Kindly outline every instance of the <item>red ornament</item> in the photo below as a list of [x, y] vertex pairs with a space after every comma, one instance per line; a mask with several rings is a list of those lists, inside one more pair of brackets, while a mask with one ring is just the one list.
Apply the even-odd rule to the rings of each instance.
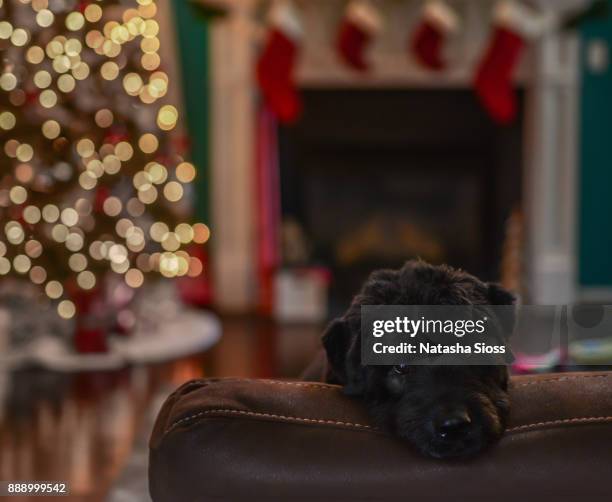
[[82, 354], [93, 353], [104, 353], [108, 351], [108, 348], [105, 329], [97, 328], [89, 328], [85, 327], [79, 323], [78, 319], [74, 337], [74, 346], [77, 352]]
[[103, 290], [99, 287], [89, 291], [82, 290], [72, 282], [67, 285], [67, 289], [75, 305], [77, 313], [74, 340], [74, 347], [78, 353], [104, 353], [108, 351], [107, 338], [107, 331], [103, 325], [101, 320], [96, 318], [95, 312], [97, 304], [102, 301]]
[[213, 300], [213, 288], [210, 279], [210, 263], [209, 256], [204, 246], [200, 245], [193, 245], [186, 250], [191, 256], [200, 260], [204, 272], [196, 277], [181, 277], [176, 279], [177, 288], [182, 301], [186, 304], [199, 307], [210, 306]]
[[36, 91], [26, 91], [25, 94], [25, 100], [28, 105], [34, 105], [39, 102], [40, 91], [34, 90]]
[[112, 127], [104, 137], [104, 143], [115, 145], [122, 141], [126, 141], [130, 138], [125, 127]]
[[85, 13], [84, 12], [87, 7], [91, 2], [90, 0], [80, 0], [78, 5], [78, 9], [81, 13]]
[[103, 207], [106, 200], [110, 195], [110, 191], [108, 187], [101, 185], [96, 189], [94, 201], [93, 206], [94, 211], [99, 214], [103, 212]]
[[172, 143], [174, 150], [177, 154], [181, 156], [185, 156], [191, 149], [192, 143], [191, 139], [187, 134], [182, 134], [172, 138]]

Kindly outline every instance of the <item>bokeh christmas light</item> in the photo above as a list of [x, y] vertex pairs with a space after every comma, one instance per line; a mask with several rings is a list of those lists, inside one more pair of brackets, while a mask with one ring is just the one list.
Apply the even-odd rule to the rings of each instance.
[[185, 153], [173, 133], [180, 118], [177, 108], [164, 100], [171, 82], [161, 62], [157, 7], [154, 0], [127, 2], [91, 0], [0, 0], [0, 167], [0, 271], [0, 275], [17, 274], [42, 287], [48, 298], [56, 302], [59, 316], [71, 319], [77, 312], [74, 291], [90, 291], [97, 287], [109, 271], [122, 275], [129, 288], [140, 288], [148, 276], [176, 277], [201, 275], [204, 265], [184, 249], [189, 245], [206, 243], [211, 233], [204, 223], [191, 224], [183, 221], [188, 218], [183, 201], [196, 174], [196, 168], [184, 158]]

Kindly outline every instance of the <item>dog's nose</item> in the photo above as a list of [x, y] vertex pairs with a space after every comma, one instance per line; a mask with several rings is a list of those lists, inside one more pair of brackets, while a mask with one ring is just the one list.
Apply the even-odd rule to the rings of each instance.
[[456, 409], [439, 417], [434, 424], [436, 434], [443, 439], [455, 439], [465, 434], [470, 427], [471, 423], [471, 419], [467, 410], [463, 408]]

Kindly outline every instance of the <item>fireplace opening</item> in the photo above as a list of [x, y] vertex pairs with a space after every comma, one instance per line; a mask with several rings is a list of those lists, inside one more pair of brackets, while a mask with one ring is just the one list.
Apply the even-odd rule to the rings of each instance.
[[522, 115], [509, 127], [494, 126], [470, 89], [386, 89], [304, 89], [303, 94], [305, 114], [296, 125], [279, 129], [279, 152], [283, 225], [299, 229], [308, 252], [302, 254], [309, 265], [323, 265], [331, 270], [330, 308], [332, 314], [342, 311], [368, 275], [373, 269], [400, 266], [407, 259], [419, 257], [433, 263], [444, 263], [463, 268], [487, 280], [499, 280], [503, 245], [509, 216], [521, 201], [522, 143]]

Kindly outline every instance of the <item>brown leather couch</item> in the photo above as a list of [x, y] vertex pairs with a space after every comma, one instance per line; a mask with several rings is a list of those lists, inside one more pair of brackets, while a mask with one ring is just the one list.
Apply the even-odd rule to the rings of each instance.
[[154, 502], [267, 500], [309, 501], [408, 500], [510, 500], [517, 501], [546, 500], [612, 501], [612, 371], [512, 377], [512, 422], [500, 443], [471, 461], [440, 461], [422, 457], [405, 444], [376, 430], [370, 423], [360, 403], [343, 395], [337, 386], [312, 382], [233, 379], [205, 379], [185, 384], [169, 397], [158, 418], [150, 443], [149, 486]]

